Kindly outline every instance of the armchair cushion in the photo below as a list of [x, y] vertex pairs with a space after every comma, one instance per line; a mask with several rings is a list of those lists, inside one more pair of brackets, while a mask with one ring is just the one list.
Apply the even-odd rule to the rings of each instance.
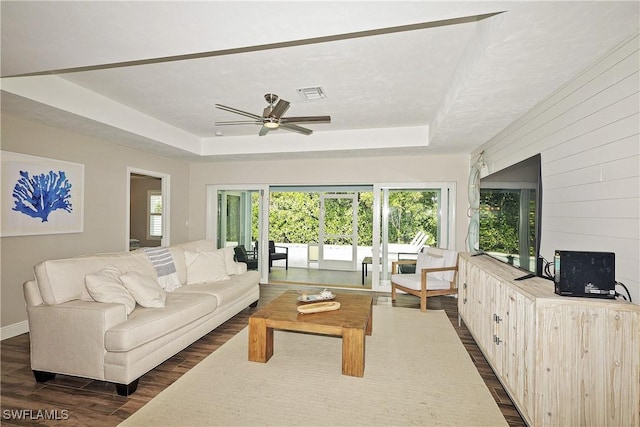
[[[458, 263], [458, 252], [451, 250], [445, 250], [441, 252], [444, 259], [444, 266], [455, 266], [457, 267]], [[442, 277], [444, 281], [453, 282], [456, 278], [457, 268], [455, 270], [451, 270], [442, 272]]]
[[125, 305], [127, 316], [135, 309], [136, 301], [120, 280], [122, 272], [114, 266], [108, 266], [97, 272], [92, 274], [85, 275], [85, 284], [88, 292], [93, 300], [104, 303], [119, 303]]
[[133, 296], [138, 304], [143, 307], [154, 308], [161, 308], [165, 307], [166, 293], [154, 278], [134, 271], [130, 271], [119, 277], [125, 287]]
[[[396, 274], [392, 275], [392, 282], [398, 285], [417, 290], [421, 289], [421, 273], [415, 273], [413, 274]], [[450, 288], [450, 282], [432, 277], [436, 273], [428, 273], [427, 284], [427, 290], [442, 290]]]
[[[428, 253], [425, 251], [418, 254], [416, 264], [416, 273], [420, 273], [422, 269], [440, 268], [445, 266], [445, 258], [442, 256], [433, 255]], [[444, 281], [445, 279], [443, 272], [435, 272], [431, 273], [428, 273], [429, 280], [433, 279], [442, 280]]]

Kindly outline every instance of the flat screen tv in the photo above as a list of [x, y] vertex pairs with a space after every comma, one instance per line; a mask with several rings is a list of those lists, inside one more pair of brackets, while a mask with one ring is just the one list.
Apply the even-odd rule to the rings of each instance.
[[541, 158], [539, 154], [511, 166], [481, 178], [480, 185], [478, 248], [480, 252], [512, 265], [524, 271], [524, 278], [543, 275], [541, 263], [538, 262], [540, 255], [542, 184], [541, 179]]

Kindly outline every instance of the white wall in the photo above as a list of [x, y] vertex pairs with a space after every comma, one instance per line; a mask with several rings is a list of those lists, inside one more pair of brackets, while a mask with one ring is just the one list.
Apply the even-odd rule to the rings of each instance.
[[[2, 336], [11, 335], [7, 330], [22, 333], [19, 329], [26, 326], [26, 313], [22, 287], [24, 282], [33, 278], [33, 268], [37, 263], [49, 259], [63, 258], [92, 253], [122, 251], [127, 248], [126, 218], [129, 207], [126, 198], [127, 178], [127, 167], [160, 172], [171, 175], [171, 241], [175, 243], [187, 240], [188, 193], [184, 189], [188, 187], [188, 162], [172, 160], [93, 138], [3, 114], [1, 131], [2, 150], [80, 163], [85, 165], [84, 200], [84, 231], [79, 233], [8, 237], [1, 237], [1, 314]], [[2, 194], [3, 200], [8, 201], [7, 194]], [[16, 329], [11, 326], [17, 324], [22, 325]]]
[[543, 195], [541, 255], [548, 260], [552, 260], [555, 249], [566, 250], [609, 251], [616, 252], [616, 280], [628, 286], [634, 303], [640, 303], [640, 98], [640, 41], [637, 34], [604, 57], [472, 154], [470, 159], [473, 163], [483, 149], [490, 172], [494, 172], [540, 152], [542, 157]]

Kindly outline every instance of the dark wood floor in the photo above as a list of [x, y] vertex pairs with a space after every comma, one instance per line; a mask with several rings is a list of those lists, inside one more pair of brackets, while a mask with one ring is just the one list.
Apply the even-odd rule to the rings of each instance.
[[[248, 317], [257, 309], [248, 308], [142, 377], [136, 393], [129, 397], [121, 397], [116, 394], [114, 385], [109, 383], [61, 375], [46, 383], [36, 383], [29, 366], [29, 335], [25, 334], [5, 340], [0, 343], [1, 359], [1, 425], [54, 425], [83, 426], [88, 425], [115, 426], [132, 414], [194, 366], [248, 325]], [[428, 309], [444, 309], [508, 423], [512, 426], [522, 426], [526, 425], [497, 379], [465, 326], [458, 327], [456, 298], [443, 296], [430, 298], [428, 302]], [[267, 303], [289, 288], [278, 285], [262, 285], [260, 305]], [[395, 306], [420, 309], [418, 298], [400, 294]], [[374, 300], [380, 297], [380, 304], [387, 303], [389, 294], [377, 293]], [[294, 289], [304, 289], [303, 285]], [[20, 415], [24, 419], [15, 419]], [[55, 419], [46, 421], [46, 417]]]

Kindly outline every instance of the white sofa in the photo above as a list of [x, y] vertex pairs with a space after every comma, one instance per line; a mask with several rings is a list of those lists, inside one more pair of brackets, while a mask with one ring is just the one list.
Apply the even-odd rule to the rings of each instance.
[[[24, 284], [31, 344], [31, 367], [37, 381], [43, 382], [53, 378], [56, 373], [114, 382], [119, 395], [129, 395], [135, 391], [140, 377], [250, 305], [255, 306], [259, 298], [259, 274], [255, 271], [247, 271], [246, 264], [233, 261], [233, 248], [216, 250], [214, 242], [202, 240], [169, 247], [169, 262], [160, 267], [144, 250], [111, 254], [103, 254], [45, 261], [34, 267], [35, 279]], [[104, 272], [117, 271], [128, 277], [142, 278], [142, 288], [121, 276], [103, 286]]]

